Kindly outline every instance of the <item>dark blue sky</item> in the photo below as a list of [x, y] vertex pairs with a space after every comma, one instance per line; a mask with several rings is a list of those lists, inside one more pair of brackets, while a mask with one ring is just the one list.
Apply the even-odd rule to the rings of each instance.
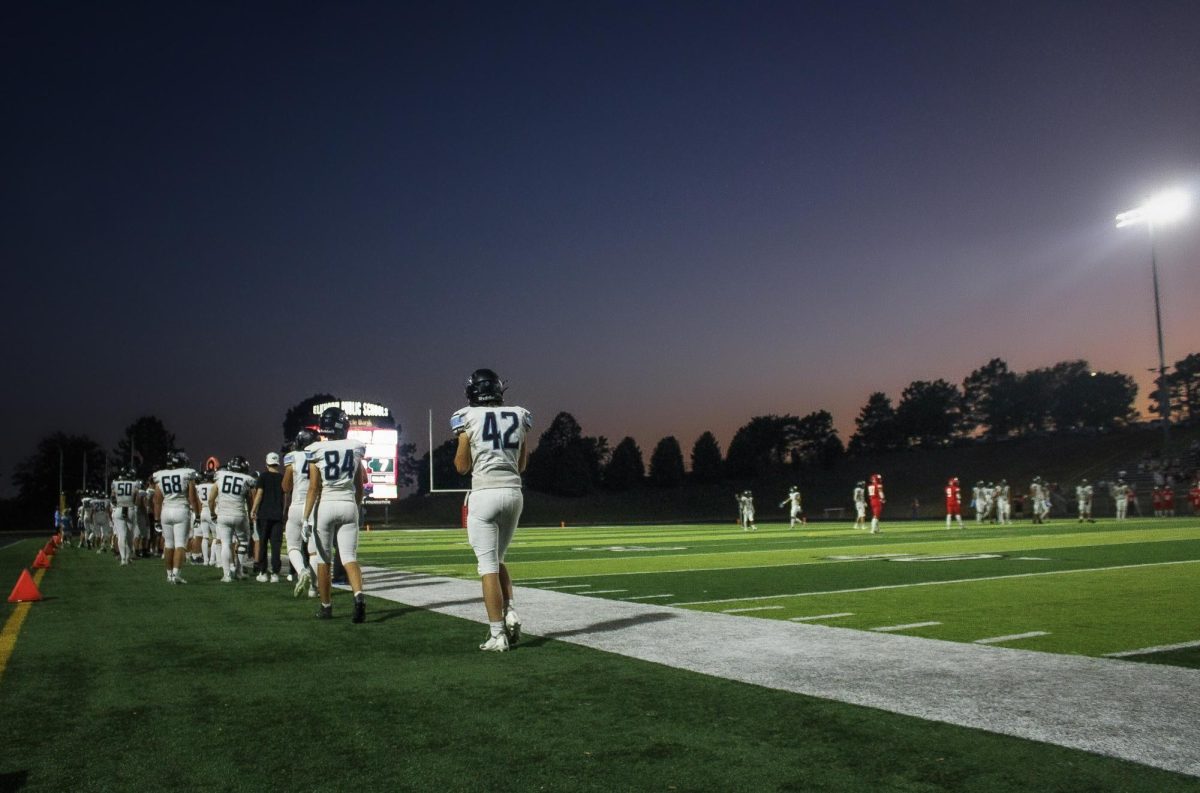
[[[4, 414], [20, 416], [0, 457], [1, 493], [14, 464], [54, 429], [89, 433], [108, 446], [138, 414], [159, 414], [193, 455], [244, 453], [254, 459], [278, 442], [283, 410], [316, 390], [387, 403], [425, 449], [425, 409], [434, 408], [441, 433], [471, 369], [490, 365], [512, 381], [511, 398], [533, 410], [541, 429], [557, 410], [572, 411], [590, 434], [633, 435], [647, 454], [659, 437], [674, 433], [686, 449], [707, 428], [724, 444], [751, 415], [831, 409], [845, 439], [871, 390], [897, 395], [911, 379], [960, 379], [994, 355], [1020, 370], [1077, 357], [1139, 377], [1156, 362], [1146, 234], [1113, 228], [1112, 217], [1161, 187], [1200, 183], [1200, 3], [1183, 2], [957, 3], [396, 3], [162, 4], [26, 3], [9, 8], [0, 38], [5, 100], [0, 238], [14, 374], [3, 387]], [[1200, 350], [1200, 216], [1160, 236], [1167, 359]]]

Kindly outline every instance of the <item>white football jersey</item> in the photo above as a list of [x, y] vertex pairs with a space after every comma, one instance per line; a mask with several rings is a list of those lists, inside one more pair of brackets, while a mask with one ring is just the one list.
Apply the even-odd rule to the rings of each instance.
[[855, 504], [865, 504], [865, 490], [861, 487], [855, 487], [853, 494], [853, 500]]
[[114, 502], [117, 507], [131, 507], [135, 505], [136, 497], [139, 491], [139, 482], [131, 480], [124, 480], [118, 479], [113, 482], [111, 486], [111, 492]]
[[177, 469], [166, 469], [154, 473], [153, 480], [162, 493], [164, 506], [173, 506], [188, 507], [188, 483], [193, 481], [198, 477], [195, 470], [188, 468], [179, 468]]
[[454, 413], [449, 423], [455, 435], [466, 433], [470, 441], [472, 460], [472, 490], [522, 487], [521, 476], [518, 467], [520, 451], [533, 424], [530, 412], [518, 406], [468, 406]]
[[292, 467], [292, 493], [291, 508], [302, 508], [306, 499], [310, 481], [308, 464], [313, 460], [307, 450], [296, 450], [286, 454], [283, 459], [284, 465]]
[[247, 494], [251, 493], [257, 484], [256, 480], [247, 474], [225, 470], [221, 470], [216, 473], [215, 481], [210, 485], [216, 491], [216, 510], [219, 516], [243, 516], [247, 514]]
[[210, 514], [208, 507], [210, 495], [214, 487], [214, 482], [197, 481], [196, 486], [197, 493], [201, 506], [201, 519], [206, 521], [209, 520]]
[[365, 455], [366, 447], [362, 442], [349, 438], [338, 440], [322, 440], [312, 445], [307, 449], [308, 463], [317, 466], [321, 482], [320, 501], [325, 502], [356, 502], [355, 485], [362, 475], [362, 461]]

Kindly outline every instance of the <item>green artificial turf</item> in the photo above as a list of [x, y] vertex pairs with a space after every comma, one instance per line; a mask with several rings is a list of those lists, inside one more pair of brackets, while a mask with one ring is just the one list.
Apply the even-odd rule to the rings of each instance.
[[[346, 594], [335, 597], [336, 620], [315, 621], [310, 600], [293, 600], [286, 586], [245, 582], [222, 585], [213, 570], [188, 568], [189, 585], [169, 587], [156, 560], [119, 568], [111, 558], [69, 548], [60, 553], [42, 583], [46, 601], [34, 604], [0, 684], [0, 724], [5, 725], [5, 750], [0, 757], [0, 789], [32, 791], [192, 790], [203, 791], [424, 791], [817, 790], [850, 791], [1196, 791], [1197, 780], [1085, 753], [697, 675], [532, 636], [506, 655], [484, 655], [474, 648], [485, 632], [480, 625], [371, 598], [367, 624], [349, 624]], [[38, 544], [29, 542], [0, 551], [0, 571], [13, 581]]]

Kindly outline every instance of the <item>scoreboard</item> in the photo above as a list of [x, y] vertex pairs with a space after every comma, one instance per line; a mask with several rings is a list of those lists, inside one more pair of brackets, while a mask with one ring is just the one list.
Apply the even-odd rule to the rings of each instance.
[[353, 400], [339, 400], [315, 405], [311, 409], [315, 419], [328, 407], [339, 407], [345, 411], [352, 424], [347, 436], [364, 444], [366, 448], [364, 461], [368, 470], [365, 498], [374, 501], [394, 500], [398, 498], [397, 469], [399, 433], [389, 408], [376, 403]]

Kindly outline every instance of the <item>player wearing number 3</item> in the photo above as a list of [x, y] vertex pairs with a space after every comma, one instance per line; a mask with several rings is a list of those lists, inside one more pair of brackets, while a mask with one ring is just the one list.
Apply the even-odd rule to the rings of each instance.
[[362, 462], [366, 449], [361, 442], [348, 438], [350, 423], [346, 414], [341, 408], [331, 407], [322, 412], [317, 431], [324, 439], [308, 447], [309, 471], [309, 486], [305, 499], [303, 532], [306, 537], [315, 536], [317, 551], [317, 581], [321, 604], [317, 617], [324, 619], [332, 618], [330, 567], [333, 563], [334, 542], [354, 595], [352, 623], [363, 623], [366, 613], [361, 567], [357, 561], [360, 508], [364, 493], [364, 476]]
[[512, 582], [503, 560], [514, 534], [523, 508], [522, 475], [528, 460], [527, 433], [531, 427], [531, 415], [525, 408], [504, 406], [505, 383], [491, 369], [477, 369], [468, 380], [465, 388], [469, 406], [459, 410], [451, 418], [451, 429], [459, 437], [454, 465], [460, 474], [472, 473], [472, 484], [468, 499], [467, 528], [469, 541], [476, 555], [490, 629], [489, 637], [479, 648], [484, 651], [503, 652], [520, 639], [520, 622], [513, 607]]

